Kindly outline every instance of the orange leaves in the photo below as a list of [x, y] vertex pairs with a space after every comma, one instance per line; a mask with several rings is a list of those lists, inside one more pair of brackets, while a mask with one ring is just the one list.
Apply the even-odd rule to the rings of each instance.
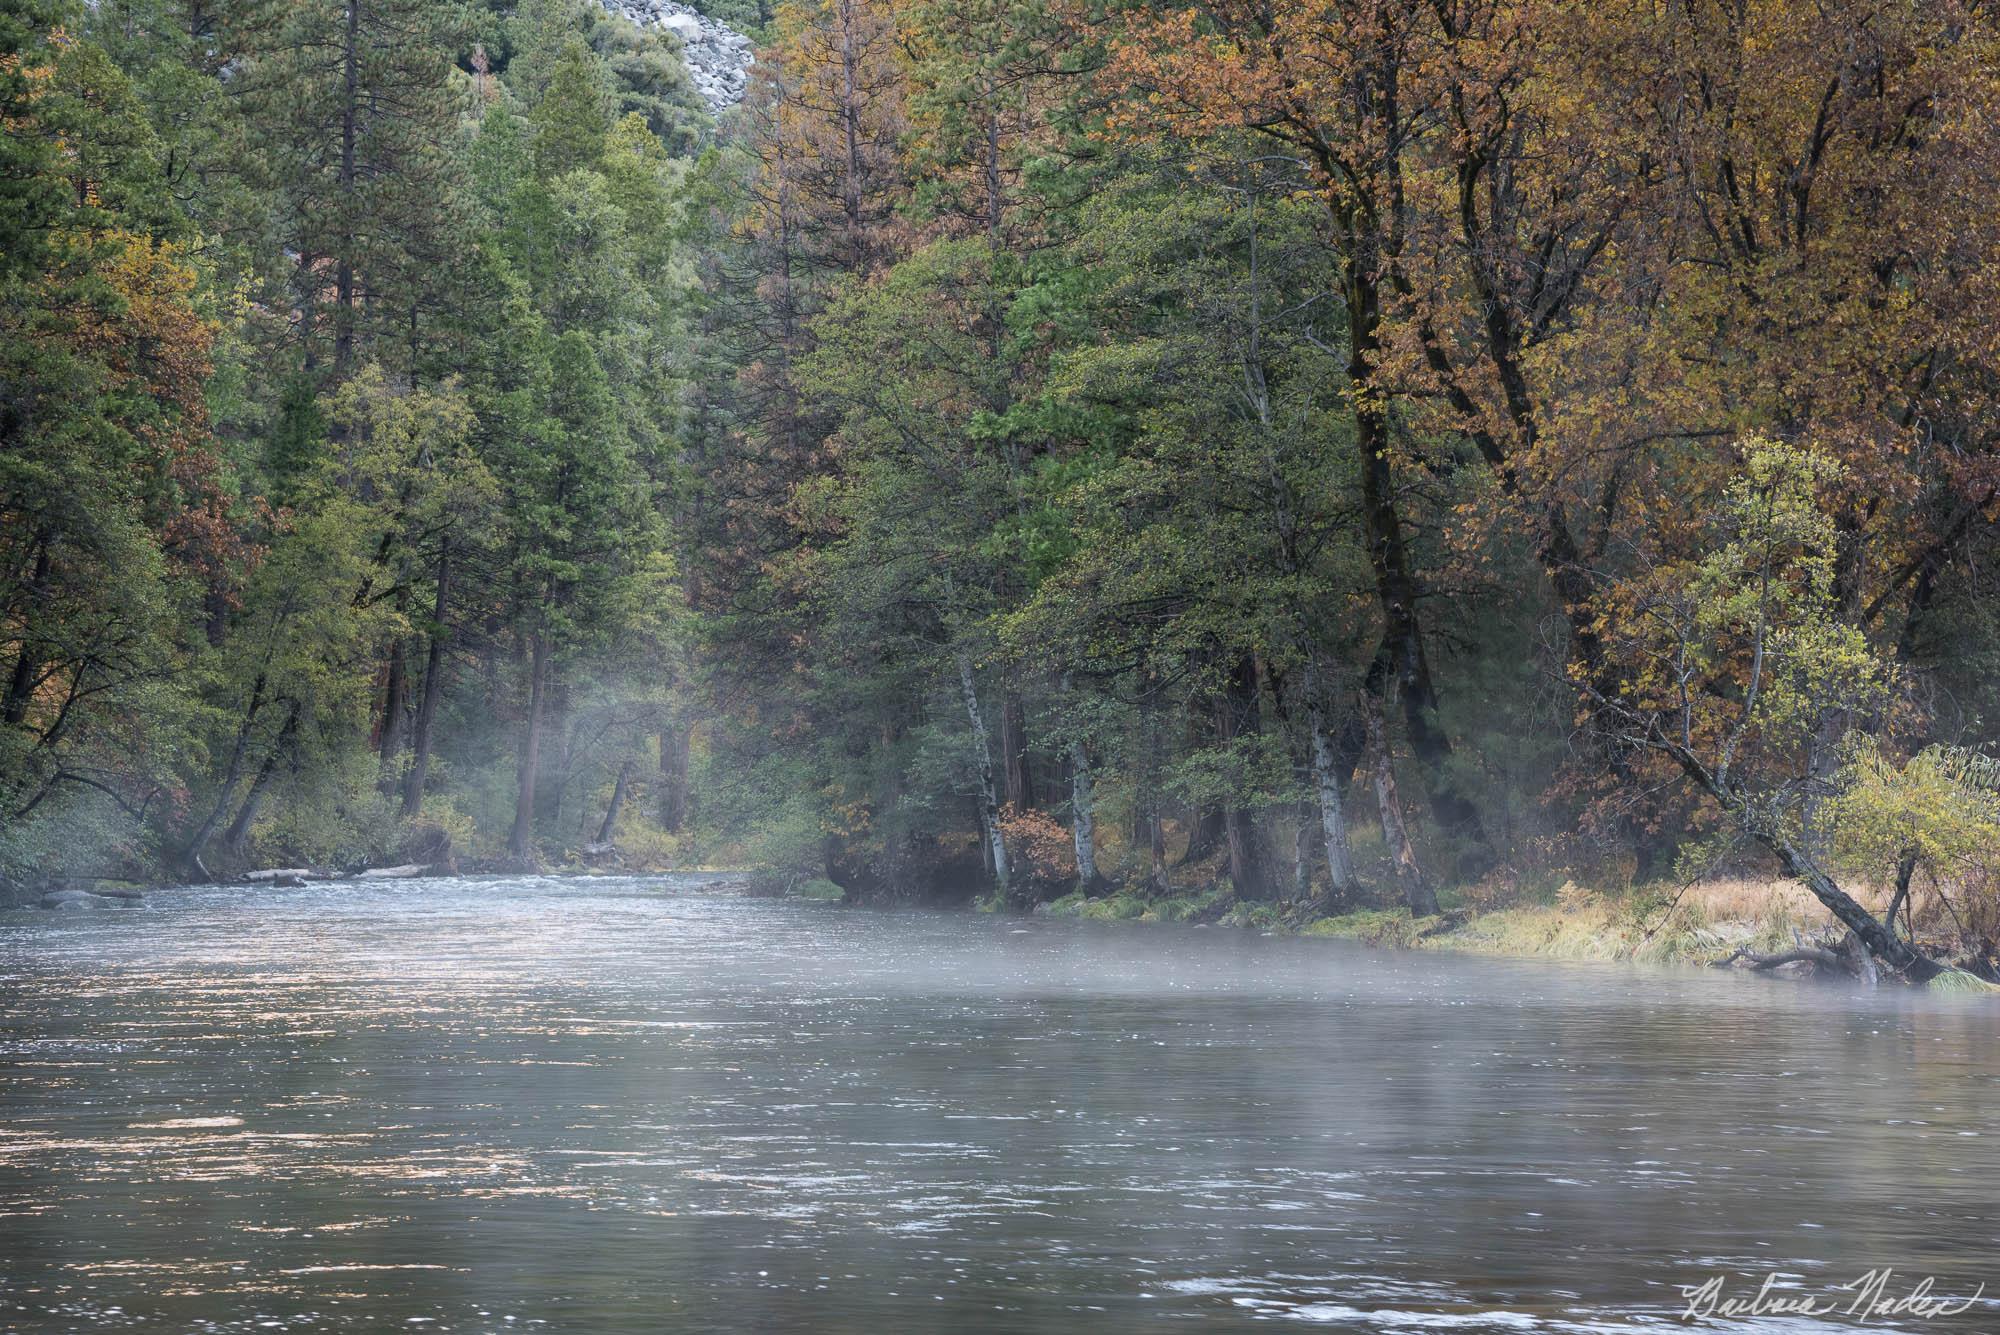
[[115, 371], [142, 382], [148, 395], [172, 406], [184, 417], [198, 421], [205, 416], [201, 392], [209, 372], [214, 325], [198, 313], [192, 303], [198, 275], [176, 258], [175, 247], [142, 235], [120, 232], [107, 238], [113, 249], [97, 270], [118, 301], [111, 311], [94, 311], [79, 327], [79, 341], [95, 348]]
[[874, 272], [903, 249], [903, 227], [897, 212], [905, 187], [898, 143], [905, 129], [906, 76], [899, 59], [893, 11], [887, 0], [794, 0], [779, 9], [776, 39], [758, 55], [749, 110], [753, 118], [751, 149], [759, 159], [759, 172], [743, 230], [781, 245], [811, 251], [818, 265], [855, 274]]
[[45, 307], [62, 314], [38, 335], [96, 367], [102, 405], [115, 412], [111, 422], [143, 446], [131, 463], [142, 476], [142, 492], [152, 497], [152, 521], [165, 552], [217, 582], [253, 553], [253, 545], [241, 532], [212, 447], [205, 396], [216, 326], [195, 307], [198, 273], [180, 258], [176, 247], [139, 233], [116, 230], [58, 236], [58, 248], [81, 261], [84, 273], [63, 267], [44, 275], [39, 286]]
[[1317, 3], [1288, 6], [1275, 14], [1248, 0], [1223, 0], [1201, 5], [1170, 5], [1133, 14], [1111, 43], [1110, 76], [1131, 87], [1132, 95], [1106, 119], [1112, 130], [1141, 134], [1167, 129], [1190, 137], [1253, 128], [1266, 129], [1286, 139], [1333, 144], [1326, 120], [1350, 85], [1361, 43], [1356, 7]]
[[1043, 811], [1021, 808], [1009, 803], [1001, 809], [997, 825], [1019, 874], [1046, 890], [1057, 890], [1073, 882], [1078, 874], [1074, 843], [1069, 828]]

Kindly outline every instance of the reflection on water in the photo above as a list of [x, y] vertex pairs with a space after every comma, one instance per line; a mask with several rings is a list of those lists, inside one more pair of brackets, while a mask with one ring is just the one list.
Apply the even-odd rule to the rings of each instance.
[[[1225, 1329], [1285, 1319], [1350, 1330], [1652, 1331], [1676, 1325], [1681, 1287], [1719, 1272], [1818, 1288], [1884, 1265], [1956, 1293], [2000, 1284], [2000, 1015], [1981, 1001], [1858, 996], [1760, 979], [1454, 960], [1222, 932], [843, 910], [718, 896], [685, 881], [527, 880], [161, 893], [144, 909], [0, 915], [0, 1316], [6, 1330], [844, 1331]], [[1950, 1322], [1871, 1322], [1909, 1329], [2000, 1329], [2000, 1302]], [[1847, 1322], [1775, 1317], [1730, 1328], [1807, 1332]]]

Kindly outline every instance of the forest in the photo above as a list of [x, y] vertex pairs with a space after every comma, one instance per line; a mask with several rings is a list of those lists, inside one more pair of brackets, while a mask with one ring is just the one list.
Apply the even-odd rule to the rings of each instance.
[[1195, 903], [1256, 922], [1393, 907], [1413, 921], [1575, 892], [1656, 897], [1724, 873], [1800, 883], [1878, 967], [1922, 982], [1950, 958], [1990, 977], [2000, 940], [2000, 600], [2000, 18], [1975, 0], [719, 0], [700, 8], [755, 45], [743, 99], [714, 107], [675, 29], [585, 0], [3, 0], [0, 47], [0, 880], [11, 886], [227, 880], [258, 869], [755, 867], [774, 885], [878, 904]]

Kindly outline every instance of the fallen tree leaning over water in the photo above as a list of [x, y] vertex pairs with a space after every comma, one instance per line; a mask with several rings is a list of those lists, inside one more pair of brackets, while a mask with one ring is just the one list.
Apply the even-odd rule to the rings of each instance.
[[1844, 891], [1827, 870], [1829, 805], [1839, 794], [1838, 751], [1856, 721], [1889, 719], [1897, 703], [1894, 672], [1842, 610], [1838, 587], [1839, 536], [1825, 501], [1843, 475], [1835, 460], [1807, 450], [1753, 438], [1744, 441], [1742, 467], [1710, 521], [1709, 553], [1698, 560], [1661, 565], [1606, 585], [1600, 597], [1615, 674], [1576, 679], [1588, 725], [1623, 755], [1662, 762], [1694, 785], [1734, 831], [1766, 850], [1844, 925], [1866, 953], [1888, 971], [1921, 984], [1945, 969]]

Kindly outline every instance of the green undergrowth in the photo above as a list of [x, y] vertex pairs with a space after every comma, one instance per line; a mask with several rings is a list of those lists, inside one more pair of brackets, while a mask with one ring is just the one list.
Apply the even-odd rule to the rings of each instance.
[[824, 877], [815, 877], [798, 884], [792, 891], [794, 897], [814, 901], [836, 901], [844, 899], [846, 893], [838, 884]]
[[1933, 992], [1956, 994], [1987, 995], [2000, 993], [2000, 987], [1985, 981], [1962, 969], [1948, 969], [1926, 983], [1927, 989]]
[[[1137, 921], [1153, 923], [1183, 923], [1213, 920], [1254, 906], [1231, 905], [1233, 895], [1225, 884], [1179, 895], [1151, 896], [1124, 890], [1104, 897], [1091, 898], [1078, 891], [1038, 906], [1036, 912], [1044, 915], [1092, 921]], [[1228, 922], [1233, 926], [1253, 925], [1246, 922]]]
[[1315, 918], [1302, 928], [1303, 935], [1352, 939], [1371, 945], [1396, 948], [1414, 948], [1424, 944], [1429, 935], [1435, 934], [1449, 921], [1441, 917], [1414, 918], [1407, 909], [1361, 909], [1336, 916]]

